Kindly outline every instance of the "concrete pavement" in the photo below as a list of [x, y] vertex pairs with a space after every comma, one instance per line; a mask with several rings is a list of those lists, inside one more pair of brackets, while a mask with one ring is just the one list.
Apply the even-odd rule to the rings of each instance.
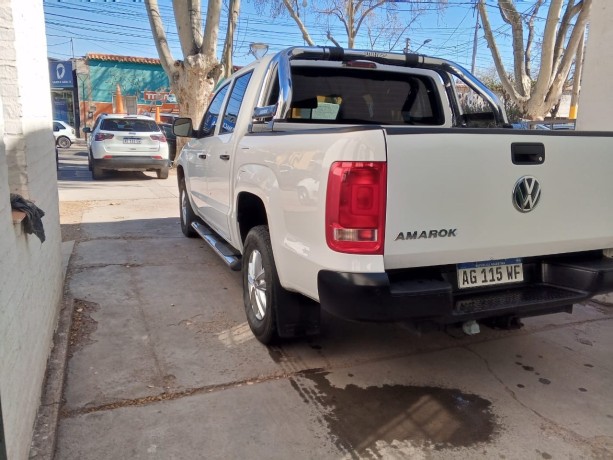
[[350, 323], [325, 315], [322, 336], [305, 341], [292, 341], [268, 348], [255, 341], [244, 320], [240, 274], [230, 271], [201, 240], [183, 238], [179, 227], [176, 179], [156, 180], [153, 174], [123, 173], [107, 181], [91, 182], [80, 155], [61, 155], [60, 197], [76, 241], [68, 271], [67, 286], [75, 304], [65, 388], [58, 433], [56, 459], [343, 458], [613, 458], [613, 358], [613, 307], [594, 303], [578, 306], [574, 315], [561, 314], [527, 320], [521, 331], [496, 331], [485, 329], [474, 338], [452, 333], [433, 333], [417, 337], [402, 326]]

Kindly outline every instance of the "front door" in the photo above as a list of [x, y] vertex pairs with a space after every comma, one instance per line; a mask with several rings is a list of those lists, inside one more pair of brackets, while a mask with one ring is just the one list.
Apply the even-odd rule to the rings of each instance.
[[239, 137], [235, 130], [241, 105], [252, 73], [247, 73], [235, 79], [223, 114], [223, 118], [217, 135], [212, 139], [210, 153], [207, 162], [209, 168], [207, 172], [207, 219], [212, 227], [224, 238], [230, 238], [229, 216], [231, 211], [232, 196], [231, 177], [234, 161], [233, 157], [236, 153], [236, 145]]
[[230, 87], [228, 83], [218, 91], [211, 102], [204, 116], [199, 129], [199, 137], [195, 139], [190, 140], [183, 149], [182, 154], [187, 163], [189, 183], [192, 199], [200, 214], [208, 220], [209, 210], [210, 206], [208, 202], [207, 185], [207, 178], [210, 173], [211, 164], [210, 163], [211, 153], [214, 149], [214, 145], [218, 142], [215, 133], [223, 103]]

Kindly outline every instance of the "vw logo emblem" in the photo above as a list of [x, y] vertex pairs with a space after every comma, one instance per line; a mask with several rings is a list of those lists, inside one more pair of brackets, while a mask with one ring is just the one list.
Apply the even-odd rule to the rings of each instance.
[[535, 177], [531, 176], [523, 176], [516, 183], [513, 190], [513, 203], [517, 210], [523, 213], [533, 210], [539, 202], [541, 194], [541, 188], [539, 183]]

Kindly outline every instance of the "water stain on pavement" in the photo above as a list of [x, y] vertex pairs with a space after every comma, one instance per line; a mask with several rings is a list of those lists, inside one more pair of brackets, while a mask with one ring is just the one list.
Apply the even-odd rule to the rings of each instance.
[[305, 403], [319, 406], [332, 438], [340, 449], [359, 455], [376, 450], [378, 440], [390, 444], [394, 441], [407, 441], [416, 446], [423, 445], [433, 446], [437, 449], [464, 447], [491, 441], [498, 430], [498, 424], [492, 411], [491, 402], [476, 395], [465, 393], [459, 390], [424, 386], [392, 385], [375, 386], [363, 388], [350, 384], [343, 388], [333, 387], [327, 379], [328, 372], [306, 373], [290, 380], [291, 384], [301, 395]]

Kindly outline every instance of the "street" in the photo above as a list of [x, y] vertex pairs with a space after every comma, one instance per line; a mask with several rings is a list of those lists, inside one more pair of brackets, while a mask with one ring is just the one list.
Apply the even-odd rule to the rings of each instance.
[[56, 459], [235, 459], [239, 458], [298, 459], [376, 458], [395, 459], [499, 458], [504, 459], [613, 458], [613, 308], [610, 297], [575, 306], [574, 313], [525, 319], [523, 328], [512, 332], [483, 328], [479, 334], [470, 337], [457, 330], [419, 334], [402, 324], [370, 324], [346, 322], [323, 313], [321, 337], [289, 341], [267, 348], [254, 339], [245, 321], [240, 273], [231, 271], [202, 240], [185, 238], [180, 231], [177, 181], [174, 169], [167, 180], [155, 179], [155, 173], [125, 172], [110, 174], [102, 181], [92, 181], [84, 145], [60, 150], [58, 180], [63, 241], [76, 241], [67, 273], [65, 294], [75, 301], [63, 404], [61, 408]]

